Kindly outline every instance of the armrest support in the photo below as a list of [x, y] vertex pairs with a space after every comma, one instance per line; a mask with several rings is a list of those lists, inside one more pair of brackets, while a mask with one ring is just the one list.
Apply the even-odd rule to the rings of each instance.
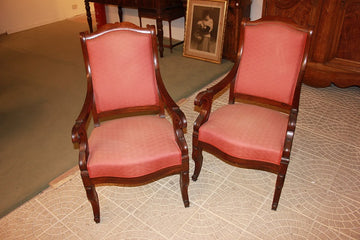
[[200, 113], [194, 124], [194, 130], [198, 132], [199, 127], [207, 121], [211, 112], [211, 109], [214, 96], [221, 91], [227, 87], [233, 80], [236, 77], [237, 69], [236, 67], [233, 67], [231, 71], [219, 82], [215, 85], [199, 93], [196, 97], [194, 101], [195, 105], [200, 107]]
[[168, 111], [173, 123], [173, 127], [176, 138], [175, 138], [178, 145], [179, 146], [183, 156], [186, 156], [188, 153], [188, 148], [184, 135], [184, 129], [186, 129], [187, 125], [187, 121], [185, 115], [171, 97], [165, 87], [161, 78], [161, 76], [159, 72], [157, 72], [158, 86], [160, 93], [160, 95], [163, 100], [164, 101]]
[[295, 131], [296, 124], [298, 112], [298, 110], [293, 108], [290, 112], [289, 117], [286, 135], [284, 146], [283, 154], [281, 160], [281, 162], [286, 163], [284, 162], [288, 163], [290, 158], [290, 156], [293, 140], [294, 135]]
[[206, 100], [209, 101], [209, 100], [212, 102], [213, 97], [219, 92], [225, 88], [228, 84], [230, 84], [235, 77], [237, 72], [237, 70], [234, 66], [229, 73], [219, 82], [215, 85], [209, 88], [204, 91], [200, 92], [196, 97], [194, 103], [197, 106], [201, 106]]
[[[91, 111], [93, 102], [93, 97], [91, 89], [87, 91], [87, 92], [85, 100], [79, 115], [78, 116], [72, 129], [72, 142], [80, 144], [82, 142], [87, 141], [86, 125], [88, 120], [90, 116]], [[83, 138], [85, 137], [86, 139]]]
[[92, 107], [93, 101], [93, 97], [91, 89], [89, 89], [86, 96], [82, 109], [72, 129], [72, 141], [75, 145], [75, 143], [79, 144], [79, 167], [81, 171], [86, 170], [87, 168], [87, 161], [89, 153], [87, 131], [86, 126], [89, 119]]

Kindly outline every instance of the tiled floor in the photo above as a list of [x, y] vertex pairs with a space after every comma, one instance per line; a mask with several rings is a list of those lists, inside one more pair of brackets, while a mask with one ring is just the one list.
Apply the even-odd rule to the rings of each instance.
[[[208, 154], [204, 153], [204, 166], [197, 182], [190, 182], [189, 193], [191, 204], [189, 208], [184, 208], [179, 189], [178, 176], [172, 176], [148, 185], [137, 187], [126, 187], [106, 186], [98, 187], [101, 211], [101, 223], [94, 224], [91, 206], [87, 200], [78, 171], [71, 175], [62, 184], [48, 189], [0, 220], [0, 238], [5, 239], [287, 239], [360, 239], [360, 88], [355, 87], [344, 89], [333, 87], [321, 89], [313, 88], [303, 85], [300, 111], [291, 160], [277, 212], [270, 210], [275, 181], [275, 174], [232, 167]], [[197, 115], [193, 108], [194, 95], [181, 105], [189, 121], [187, 139], [191, 153], [191, 141], [192, 125]], [[226, 102], [226, 94], [219, 97], [214, 107]], [[191, 159], [190, 166], [192, 171], [194, 165]]]

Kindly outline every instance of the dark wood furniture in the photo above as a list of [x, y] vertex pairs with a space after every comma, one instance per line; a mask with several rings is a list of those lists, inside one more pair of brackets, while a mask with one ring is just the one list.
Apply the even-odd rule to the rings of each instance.
[[[240, 30], [239, 32], [241, 22], [243, 18], [250, 19], [250, 13], [252, 0], [228, 0], [228, 7], [226, 25], [224, 39], [223, 52], [222, 57], [235, 62], [238, 49], [238, 44], [240, 36]], [[187, 0], [182, 0], [185, 8], [187, 7]]]
[[[161, 16], [163, 21], [167, 21], [169, 25], [169, 45], [167, 45], [163, 44], [164, 47], [167, 47], [171, 50], [169, 51], [172, 52], [172, 48], [179, 45], [183, 43], [185, 41], [178, 41], [177, 43], [173, 44], [172, 34], [171, 23], [172, 21], [180, 18], [185, 17], [185, 9], [181, 6], [177, 7], [174, 7], [166, 9], [162, 11]], [[140, 27], [142, 27], [142, 18], [158, 19], [157, 18], [157, 13], [155, 9], [149, 9], [139, 8], [138, 10], [138, 14], [140, 23]]]
[[[180, 185], [183, 202], [185, 207], [189, 206], [188, 192], [189, 176], [189, 164], [188, 149], [184, 136], [183, 130], [187, 125], [185, 116], [167, 92], [161, 78], [157, 50], [157, 42], [154, 27], [141, 28], [133, 24], [125, 22], [105, 25], [92, 34], [81, 33], [81, 42], [85, 64], [87, 80], [87, 93], [82, 109], [72, 129], [72, 142], [79, 145], [79, 166], [83, 183], [89, 200], [92, 206], [95, 222], [100, 222], [100, 210], [98, 196], [94, 186], [98, 184], [116, 184], [135, 185], [144, 184], [166, 176], [180, 174]], [[87, 128], [91, 115], [94, 121], [95, 126], [88, 139]], [[165, 118], [165, 109], [169, 113], [172, 123]]]
[[226, 25], [224, 41], [223, 52], [223, 58], [230, 59], [228, 60], [236, 61], [236, 57], [238, 50], [238, 44], [240, 37], [240, 28], [241, 22], [243, 18], [250, 19], [250, 13], [252, 0], [228, 0], [228, 8]]
[[[183, 9], [181, 0], [84, 0], [87, 17], [88, 24], [89, 26], [90, 32], [93, 32], [92, 20], [89, 2], [105, 4], [117, 5], [118, 7], [119, 20], [122, 22], [122, 8], [132, 8], [146, 10], [151, 12], [153, 17], [155, 15], [157, 30], [157, 35], [159, 43], [159, 48], [160, 56], [163, 57], [164, 46], [163, 43], [163, 25], [162, 21], [165, 20], [164, 17], [168, 19], [168, 14], [178, 15], [179, 9]], [[183, 10], [183, 17], [185, 14], [185, 10]]]
[[263, 16], [280, 16], [290, 18], [298, 24], [305, 27], [312, 27], [314, 30], [314, 36], [309, 56], [309, 61], [305, 75], [304, 83], [316, 87], [324, 87], [328, 86], [332, 83], [339, 87], [360, 86], [360, 0], [293, 0], [264, 0], [263, 7]]
[[[195, 105], [199, 107], [199, 115], [194, 123], [193, 140], [193, 151], [192, 156], [195, 162], [195, 169], [192, 178], [195, 182], [199, 175], [203, 161], [202, 151], [205, 150], [215, 155], [221, 159], [235, 166], [263, 170], [277, 174], [277, 178], [272, 206], [273, 211], [277, 209], [279, 199], [288, 167], [298, 112], [301, 84], [306, 66], [312, 31], [300, 28], [289, 22], [279, 22], [277, 17], [250, 22], [242, 22], [240, 33], [240, 43], [236, 61], [233, 68], [219, 83], [203, 92], [199, 93], [195, 99]], [[211, 112], [214, 96], [230, 85], [229, 103]]]

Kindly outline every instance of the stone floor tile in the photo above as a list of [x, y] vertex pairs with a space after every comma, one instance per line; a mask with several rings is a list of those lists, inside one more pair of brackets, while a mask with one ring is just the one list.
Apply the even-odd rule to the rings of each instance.
[[183, 204], [180, 191], [176, 193], [165, 187], [163, 187], [146, 202], [139, 208], [135, 211], [133, 215], [164, 236], [169, 240], [178, 230], [194, 213], [199, 207], [195, 203], [190, 202], [190, 207], [185, 208]]

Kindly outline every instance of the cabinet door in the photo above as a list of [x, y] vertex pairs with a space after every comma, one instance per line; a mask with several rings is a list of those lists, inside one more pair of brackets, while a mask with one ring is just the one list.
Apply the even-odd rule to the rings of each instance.
[[321, 13], [316, 30], [315, 41], [312, 47], [314, 51], [306, 72], [304, 81], [310, 85], [321, 87], [329, 86], [332, 83], [340, 87], [346, 87], [354, 85], [360, 86], [360, 0], [324, 0], [321, 9]]
[[320, 11], [320, 7], [322, 3], [322, 0], [264, 0], [263, 7], [263, 16], [277, 16], [291, 19], [297, 24], [304, 27], [314, 27], [319, 19]]
[[337, 14], [333, 14], [337, 21], [333, 25], [332, 33], [334, 33], [329, 36], [332, 38], [332, 43], [329, 52], [326, 57], [325, 61], [326, 60], [330, 66], [332, 65], [339, 68], [357, 71], [360, 72], [360, 0], [339, 0], [335, 7]]
[[[307, 28], [312, 28], [315, 32], [318, 21], [320, 16], [322, 0], [264, 0], [263, 7], [263, 11], [262, 16], [277, 16], [291, 19], [300, 26]], [[309, 53], [309, 59], [311, 59], [313, 54], [314, 48], [312, 47]], [[315, 38], [313, 37], [311, 46], [315, 45], [314, 44]]]
[[263, 11], [263, 16], [277, 16], [290, 18], [296, 23], [302, 26], [313, 28], [314, 32], [309, 55], [309, 60], [305, 74], [304, 83], [317, 87], [324, 87], [328, 86], [332, 83], [340, 87], [346, 87], [354, 85], [360, 86], [360, 0], [264, 0]]

